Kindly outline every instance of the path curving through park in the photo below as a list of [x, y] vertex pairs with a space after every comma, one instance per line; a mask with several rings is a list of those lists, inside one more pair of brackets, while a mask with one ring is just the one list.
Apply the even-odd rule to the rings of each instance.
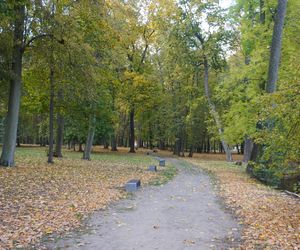
[[162, 186], [152, 186], [146, 187], [137, 192], [129, 199], [120, 201], [112, 205], [105, 211], [96, 212], [87, 223], [87, 229], [83, 232], [73, 233], [67, 237], [47, 244], [47, 249], [76, 249], [93, 250], [98, 249], [111, 250], [156, 249], [160, 250], [203, 249], [228, 249], [237, 246], [240, 236], [240, 227], [237, 221], [224, 207], [215, 193], [211, 179], [206, 173], [190, 164], [180, 160], [174, 159], [166, 159], [178, 168], [179, 173], [173, 180]]

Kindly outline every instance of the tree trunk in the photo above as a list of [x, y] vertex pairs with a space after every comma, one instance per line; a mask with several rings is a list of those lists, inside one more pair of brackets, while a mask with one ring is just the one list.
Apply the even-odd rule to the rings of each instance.
[[179, 156], [180, 156], [180, 145], [181, 143], [180, 138], [176, 138], [174, 148], [173, 154]]
[[149, 126], [149, 146], [151, 150], [154, 148], [153, 145], [153, 137], [152, 128], [150, 124]]
[[253, 147], [253, 141], [251, 139], [247, 138], [246, 140], [245, 138], [244, 147], [244, 155], [243, 162], [247, 163], [250, 160], [251, 154]]
[[54, 75], [53, 62], [51, 62], [50, 69], [50, 79], [49, 77], [50, 85], [50, 94], [49, 113], [49, 144], [48, 159], [48, 163], [53, 163], [53, 159], [54, 151], [53, 153], [54, 143], [54, 125], [53, 127], [54, 121]]
[[265, 3], [264, 5], [264, 0], [260, 0], [260, 23], [263, 24], [265, 23], [265, 14], [264, 7]]
[[130, 112], [130, 137], [129, 141], [130, 151], [128, 152], [133, 153], [135, 153], [135, 135], [134, 131], [135, 132], [134, 120], [134, 116], [135, 112], [133, 107]]
[[272, 42], [270, 52], [270, 59], [269, 64], [268, 79], [266, 87], [266, 92], [268, 93], [272, 93], [276, 91], [276, 85], [278, 78], [278, 73], [280, 61], [281, 53], [282, 39], [284, 23], [287, 5], [287, 0], [278, 0], [278, 4], [274, 27], [273, 30]]
[[209, 81], [209, 69], [208, 62], [206, 56], [204, 56], [204, 83], [205, 93], [208, 103], [211, 113], [214, 119], [218, 129], [219, 134], [223, 148], [226, 154], [226, 157], [227, 161], [232, 161], [232, 155], [229, 147], [225, 140], [223, 138], [223, 128], [221, 122], [221, 121], [217, 112], [214, 104], [211, 100], [210, 96]]
[[185, 157], [185, 149], [184, 151], [185, 147], [185, 141], [183, 133], [181, 133], [180, 148], [181, 154], [180, 155], [181, 157]]
[[223, 153], [223, 146], [221, 141], [219, 144], [219, 152], [222, 153]]
[[193, 143], [190, 147], [190, 148], [189, 152], [188, 157], [193, 157], [194, 150], [194, 146]]
[[24, 32], [25, 10], [25, 4], [15, 4], [14, 9], [15, 14], [14, 29], [13, 45], [12, 56], [12, 64], [11, 68], [12, 74], [12, 78], [10, 81], [10, 89], [8, 106], [8, 110], [4, 135], [2, 152], [0, 161], [0, 165], [5, 166], [15, 166], [14, 158], [14, 154], [16, 145], [16, 141], [18, 124], [19, 112], [21, 95], [22, 81], [22, 68], [23, 48]]
[[119, 146], [123, 146], [121, 147], [127, 146], [125, 140], [126, 142], [125, 132], [126, 134], [127, 126], [127, 121], [128, 117], [126, 115], [122, 115], [122, 130], [121, 135], [119, 139]]
[[111, 151], [118, 151], [117, 148], [117, 135], [114, 133], [115, 134], [111, 135]]
[[[247, 142], [249, 147], [246, 150], [246, 140], [245, 142], [244, 157], [243, 161], [246, 162], [250, 161], [249, 160], [253, 161], [257, 161], [256, 157], [260, 154], [258, 151], [261, 147], [260, 148], [257, 144], [253, 143], [253, 140], [249, 138], [250, 142]], [[265, 1], [264, 0], [260, 0], [260, 24], [265, 24], [265, 13], [264, 9], [265, 5]], [[246, 65], [250, 65], [250, 56], [247, 56], [249, 59], [247, 62], [246, 60]], [[252, 151], [252, 150], [256, 151], [255, 152], [254, 151], [252, 156]], [[258, 123], [257, 126], [258, 128]]]
[[207, 153], [210, 153], [210, 139], [208, 135], [207, 140]]
[[94, 113], [90, 115], [89, 129], [87, 138], [85, 146], [83, 155], [83, 159], [87, 160], [91, 160], [90, 155], [93, 143], [94, 135], [95, 132], [96, 118]]
[[[62, 154], [63, 136], [64, 126], [64, 119], [61, 113], [61, 111], [58, 111], [57, 118], [57, 124], [56, 137], [56, 141], [55, 156], [60, 158], [63, 157]], [[58, 92], [58, 102], [61, 103], [62, 103], [63, 97], [62, 89], [61, 88]]]
[[252, 151], [250, 157], [250, 161], [257, 161], [257, 160], [262, 153], [262, 146], [258, 144], [254, 143], [253, 144]]
[[243, 141], [241, 144], [241, 154], [244, 154], [244, 146], [245, 146]]
[[[284, 25], [284, 21], [286, 12], [287, 4], [287, 0], [278, 0], [277, 11], [273, 31], [271, 47], [270, 52], [269, 66], [268, 75], [268, 80], [266, 86], [266, 93], [273, 93], [276, 91], [278, 76], [279, 67], [281, 54], [282, 38]], [[251, 155], [250, 160], [257, 162], [258, 157], [263, 153], [262, 150], [263, 150], [262, 145], [257, 145], [259, 144], [254, 143]], [[272, 121], [267, 121], [267, 127], [271, 129]], [[252, 171], [251, 165], [247, 166], [247, 171], [250, 172]]]
[[84, 152], [83, 147], [81, 142], [79, 142], [79, 147], [78, 152]]
[[109, 149], [109, 144], [106, 138], [105, 137], [104, 144], [104, 149]]

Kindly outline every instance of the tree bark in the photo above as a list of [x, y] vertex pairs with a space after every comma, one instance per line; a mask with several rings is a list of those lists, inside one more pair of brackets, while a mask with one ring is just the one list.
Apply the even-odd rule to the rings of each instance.
[[50, 85], [50, 94], [49, 113], [49, 144], [48, 159], [48, 163], [53, 163], [53, 158], [54, 154], [53, 150], [54, 146], [54, 75], [53, 62], [51, 62], [50, 65], [50, 75], [49, 79]]
[[149, 146], [151, 150], [154, 148], [153, 145], [153, 138], [152, 127], [150, 123], [149, 124]]
[[250, 160], [251, 154], [253, 147], [253, 142], [250, 138], [246, 138], [248, 139], [245, 139], [244, 146], [244, 153], [243, 162], [247, 163]]
[[90, 155], [93, 143], [94, 135], [95, 133], [96, 117], [94, 113], [90, 115], [89, 128], [89, 129], [85, 146], [83, 155], [83, 159], [86, 160], [91, 160]]
[[260, 23], [263, 24], [265, 23], [265, 14], [264, 7], [265, 5], [264, 0], [260, 0]]
[[[287, 4], [287, 0], [278, 0], [277, 11], [273, 30], [272, 41], [270, 51], [269, 67], [268, 74], [268, 78], [266, 86], [266, 93], [273, 93], [276, 91], [277, 85], [279, 67], [281, 54], [282, 40], [283, 31], [284, 25], [284, 21], [286, 12]], [[262, 153], [263, 149], [262, 145], [257, 145], [259, 144], [254, 143], [251, 155], [250, 160], [256, 162]], [[271, 121], [267, 121], [267, 127], [270, 128], [272, 127]], [[252, 170], [251, 166], [248, 163], [247, 170], [250, 173]]]
[[111, 151], [118, 151], [117, 148], [117, 134], [116, 136], [115, 131], [113, 135], [111, 135]]
[[210, 153], [210, 139], [208, 135], [207, 140], [207, 153]]
[[193, 143], [190, 147], [190, 148], [189, 152], [188, 157], [193, 157], [194, 150], [194, 146]]
[[12, 74], [12, 78], [10, 81], [10, 90], [8, 106], [8, 110], [4, 135], [2, 152], [0, 161], [0, 165], [5, 166], [15, 166], [14, 157], [16, 142], [18, 124], [20, 103], [21, 96], [22, 82], [22, 68], [23, 48], [24, 32], [25, 10], [25, 4], [15, 4], [14, 9], [15, 16], [14, 27], [13, 47], [12, 54], [12, 63], [11, 68]]
[[129, 141], [130, 151], [128, 152], [132, 153], [135, 153], [135, 132], [134, 117], [135, 111], [133, 107], [130, 111], [130, 137]]
[[208, 103], [211, 113], [216, 123], [219, 134], [223, 148], [225, 152], [227, 161], [233, 161], [231, 151], [228, 145], [224, 139], [223, 138], [223, 129], [221, 121], [217, 112], [214, 104], [211, 100], [210, 96], [209, 81], [209, 69], [208, 62], [206, 56], [204, 56], [204, 85], [205, 93]]
[[84, 152], [82, 142], [79, 142], [79, 147], [78, 152]]
[[[63, 157], [62, 152], [63, 139], [64, 123], [64, 118], [61, 113], [61, 111], [58, 111], [57, 116], [57, 122], [56, 137], [56, 141], [55, 156], [60, 158]], [[62, 90], [61, 88], [58, 92], [58, 102], [61, 104], [63, 100], [63, 95]]]
[[109, 149], [109, 143], [105, 137], [104, 144], [104, 149]]
[[180, 148], [180, 152], [181, 152], [180, 156], [183, 157], [185, 157], [185, 139], [182, 131], [181, 133]]
[[268, 93], [272, 93], [276, 91], [276, 85], [278, 78], [278, 73], [281, 55], [282, 39], [284, 25], [284, 21], [286, 12], [287, 4], [287, 0], [278, 0], [278, 4], [274, 27], [273, 30], [272, 42], [270, 52], [270, 59], [269, 64], [268, 79], [266, 87], [266, 92]]
[[242, 155], [243, 153], [244, 155], [244, 145], [245, 147], [244, 142], [242, 142], [241, 145], [241, 151], [240, 149]]
[[[258, 160], [254, 157], [257, 157], [260, 153], [257, 151], [261, 149], [256, 143], [254, 143], [252, 139], [248, 139], [251, 140], [247, 142], [250, 145], [247, 145], [251, 147], [246, 149], [246, 141], [245, 140], [245, 145], [244, 160], [242, 161], [247, 162], [250, 160], [252, 161], [256, 161]], [[260, 24], [265, 24], [265, 12], [264, 8], [265, 6], [265, 2], [264, 0], [260, 0]], [[245, 57], [249, 59], [247, 60], [246, 60], [245, 64], [248, 65], [250, 64], [250, 57], [249, 55]], [[255, 151], [252, 156], [252, 152], [253, 148]], [[247, 79], [246, 80], [247, 82]]]

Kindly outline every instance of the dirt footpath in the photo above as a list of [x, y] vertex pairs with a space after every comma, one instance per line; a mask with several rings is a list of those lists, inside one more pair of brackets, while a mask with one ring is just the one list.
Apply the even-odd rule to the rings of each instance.
[[123, 200], [111, 206], [105, 211], [101, 211], [94, 214], [89, 220], [85, 231], [80, 233], [72, 233], [66, 238], [47, 243], [47, 249], [96, 249], [115, 250], [152, 249], [171, 250], [194, 249], [228, 249], [237, 246], [240, 238], [240, 233], [241, 228], [231, 214], [224, 209], [215, 192], [209, 176], [202, 171], [188, 163], [173, 159], [167, 159], [179, 169], [178, 175], [170, 182], [162, 186], [152, 186], [144, 188], [137, 192], [129, 199]]

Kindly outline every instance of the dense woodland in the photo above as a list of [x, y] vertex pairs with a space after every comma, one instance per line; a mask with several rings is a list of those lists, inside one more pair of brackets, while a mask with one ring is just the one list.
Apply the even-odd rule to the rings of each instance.
[[221, 8], [219, 1], [171, 0], [91, 0], [74, 1], [10, 0], [0, 2], [0, 139], [3, 144], [1, 162], [2, 166], [14, 166], [14, 148], [23, 144], [36, 144], [47, 147], [48, 162], [53, 163], [55, 157], [62, 157], [62, 146], [83, 151], [83, 159], [90, 159], [92, 144], [101, 144], [115, 152], [121, 146], [129, 147], [132, 153], [140, 147], [155, 148], [173, 150], [175, 155], [192, 157], [194, 152], [226, 153], [227, 160], [232, 161], [232, 151], [244, 152], [244, 163], [249, 161], [248, 170], [264, 180], [274, 182], [286, 174], [299, 174], [300, 150], [300, 70], [299, 66], [300, 36], [300, 0], [257, 0], [237, 0], [227, 9]]

